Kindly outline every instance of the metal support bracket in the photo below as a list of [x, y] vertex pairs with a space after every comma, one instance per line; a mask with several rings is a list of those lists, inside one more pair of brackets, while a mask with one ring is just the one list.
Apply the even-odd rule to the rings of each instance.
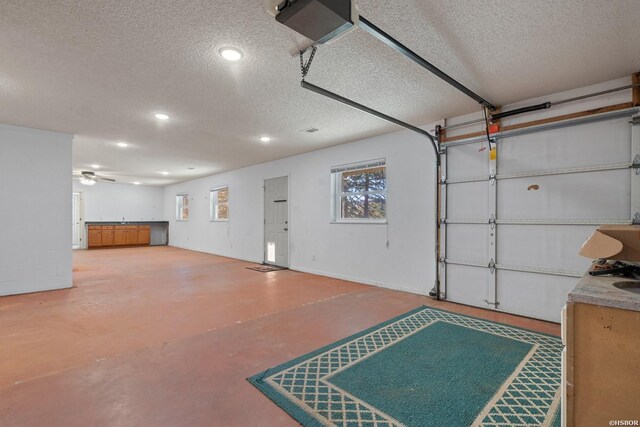
[[494, 214], [492, 214], [488, 222], [490, 226], [490, 227], [492, 231], [495, 227], [497, 222], [496, 218]]
[[301, 71], [302, 81], [304, 81], [309, 71], [318, 47], [314, 44], [311, 48], [311, 52], [308, 59], [305, 64], [304, 57], [305, 50], [300, 50], [299, 54], [300, 60], [300, 67]]
[[631, 118], [633, 119], [628, 123], [630, 123], [635, 126], [638, 125], [640, 125], [640, 115], [638, 115]]
[[640, 224], [640, 212], [636, 212], [632, 221], [632, 224], [637, 225], [635, 224]]
[[493, 302], [486, 299], [484, 299], [484, 302], [489, 305], [493, 305], [496, 309], [498, 307], [500, 303], [497, 301]]
[[489, 181], [490, 185], [495, 185], [496, 179], [496, 175], [495, 173], [491, 173], [489, 176]]
[[496, 264], [493, 258], [492, 258], [489, 263], [488, 266], [489, 269], [491, 274], [494, 274], [496, 270]]
[[636, 175], [640, 175], [640, 154], [636, 154], [633, 160], [633, 162], [631, 166]]

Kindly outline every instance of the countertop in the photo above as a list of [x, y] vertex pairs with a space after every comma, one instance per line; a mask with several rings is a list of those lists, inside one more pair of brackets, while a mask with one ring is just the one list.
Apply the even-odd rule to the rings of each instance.
[[118, 221], [85, 221], [85, 225], [138, 225], [142, 224], [143, 225], [149, 224], [154, 225], [152, 224], [168, 225], [170, 221], [124, 221], [126, 222]]
[[640, 311], [640, 293], [636, 293], [614, 287], [613, 283], [624, 281], [636, 281], [632, 278], [626, 277], [592, 276], [587, 273], [580, 280], [575, 287], [569, 294], [568, 300], [572, 302], [591, 304], [634, 311]]

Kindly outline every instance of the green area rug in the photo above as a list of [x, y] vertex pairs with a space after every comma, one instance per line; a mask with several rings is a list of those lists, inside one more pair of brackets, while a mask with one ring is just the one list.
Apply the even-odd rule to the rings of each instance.
[[249, 378], [251, 383], [303, 425], [308, 426], [480, 426], [560, 426], [561, 340], [556, 337], [441, 310], [422, 307], [384, 323]]

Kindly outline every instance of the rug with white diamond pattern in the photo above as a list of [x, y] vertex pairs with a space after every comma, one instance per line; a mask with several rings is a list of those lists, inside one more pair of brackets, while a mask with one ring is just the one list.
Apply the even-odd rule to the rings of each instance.
[[251, 383], [304, 426], [456, 426], [560, 426], [561, 340], [556, 337], [489, 321], [426, 307], [421, 307], [410, 312], [323, 348], [248, 378]]

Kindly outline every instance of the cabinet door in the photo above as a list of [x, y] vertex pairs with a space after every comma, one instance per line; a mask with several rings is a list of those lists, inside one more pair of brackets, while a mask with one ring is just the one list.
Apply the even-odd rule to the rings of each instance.
[[114, 230], [114, 245], [119, 246], [128, 244], [127, 243], [127, 232], [126, 228], [122, 227], [116, 227]]
[[138, 235], [137, 226], [127, 226], [127, 234], [126, 241], [127, 245], [133, 245], [137, 244], [138, 239]]
[[100, 247], [102, 244], [102, 233], [100, 228], [89, 228], [88, 233], [88, 247]]
[[139, 226], [138, 229], [137, 240], [137, 244], [144, 245], [149, 245], [150, 243], [150, 227], [148, 226]]
[[102, 246], [113, 246], [114, 242], [114, 231], [113, 226], [103, 226], [101, 232], [102, 232], [101, 241]]

